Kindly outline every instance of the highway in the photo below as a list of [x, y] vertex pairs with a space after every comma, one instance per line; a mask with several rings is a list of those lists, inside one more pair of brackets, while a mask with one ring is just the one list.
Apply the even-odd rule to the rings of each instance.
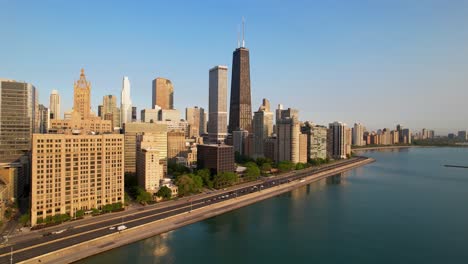
[[[79, 226], [80, 222], [76, 222], [76, 227], [70, 227], [58, 234], [44, 233], [43, 237], [35, 237], [25, 241], [21, 241], [11, 245], [7, 245], [0, 248], [0, 264], [6, 263], [10, 263], [11, 251], [12, 247], [13, 262], [16, 263], [51, 252], [107, 235], [118, 232], [116, 227], [123, 224], [129, 229], [148, 223], [167, 218], [178, 214], [187, 213], [192, 210], [207, 206], [224, 201], [287, 183], [296, 180], [300, 180], [305, 177], [367, 159], [366, 157], [356, 157], [348, 160], [339, 161], [332, 164], [315, 167], [289, 173], [274, 177], [265, 178], [240, 187], [231, 187], [227, 190], [216, 191], [207, 195], [191, 198], [184, 198], [183, 202], [170, 206], [162, 208], [154, 208], [148, 207], [141, 210], [129, 212], [129, 214], [122, 217], [106, 220]], [[112, 231], [110, 227], [115, 227]]]

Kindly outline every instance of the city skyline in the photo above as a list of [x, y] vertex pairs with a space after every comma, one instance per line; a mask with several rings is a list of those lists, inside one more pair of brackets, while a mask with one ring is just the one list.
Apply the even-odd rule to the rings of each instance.
[[[216, 16], [213, 11], [203, 19], [194, 12], [184, 19], [193, 21], [185, 36], [177, 24], [152, 23], [164, 18], [152, 18], [149, 13], [143, 12], [141, 20], [133, 22], [125, 19], [122, 30], [97, 36], [111, 25], [105, 23], [92, 30], [90, 24], [102, 19], [97, 16], [107, 5], [87, 3], [80, 7], [57, 4], [57, 10], [63, 10], [86, 8], [92, 19], [88, 22], [64, 17], [60, 14], [30, 24], [44, 9], [33, 2], [25, 6], [10, 1], [6, 5], [12, 9], [24, 9], [27, 20], [12, 19], [8, 27], [0, 27], [2, 33], [13, 33], [17, 37], [3, 43], [4, 47], [0, 52], [6, 63], [0, 66], [1, 78], [30, 82], [38, 88], [40, 104], [48, 105], [50, 92], [57, 89], [61, 97], [61, 113], [71, 110], [71, 100], [76, 73], [81, 67], [86, 69], [87, 79], [93, 83], [94, 93], [91, 104], [95, 113], [101, 97], [107, 94], [119, 95], [123, 75], [132, 79], [132, 100], [139, 109], [150, 108], [151, 80], [161, 75], [173, 81], [175, 109], [182, 109], [193, 104], [208, 109], [206, 71], [216, 64], [224, 64], [232, 69], [230, 53], [236, 46], [236, 31], [242, 16], [246, 16], [246, 38], [251, 54], [252, 101], [257, 102], [266, 97], [274, 104], [292, 105], [301, 110], [301, 119], [325, 125], [338, 119], [348, 124], [363, 123], [370, 131], [382, 127], [392, 127], [399, 122], [416, 131], [425, 127], [434, 129], [438, 135], [466, 129], [467, 114], [456, 110], [462, 108], [467, 91], [463, 88], [466, 82], [464, 63], [468, 57], [465, 46], [468, 36], [459, 33], [466, 19], [463, 15], [468, 5], [460, 3], [447, 6], [430, 0], [424, 6], [396, 1], [393, 10], [388, 3], [327, 5], [323, 4], [292, 4], [289, 8], [297, 13], [295, 18], [280, 16], [276, 21], [255, 15], [260, 3], [247, 5], [245, 10], [230, 13], [211, 28], [205, 25]], [[138, 11], [152, 7], [144, 4], [137, 7], [125, 5], [112, 10], [107, 16], [114, 19], [127, 9]], [[124, 42], [108, 49], [105, 44], [129, 32], [137, 44]], [[34, 32], [37, 26], [46, 27], [57, 42], [53, 43]], [[148, 32], [172, 33], [165, 44], [147, 36]], [[71, 32], [75, 34], [89, 34], [96, 39], [79, 38], [73, 43], [63, 43]], [[280, 4], [273, 3], [264, 9], [270, 15], [279, 14]], [[321, 15], [312, 20], [306, 11], [323, 13], [337, 20], [330, 21]], [[26, 39], [42, 39], [44, 43], [27, 44], [21, 41]], [[325, 101], [334, 99], [336, 106], [331, 109], [326, 107]], [[298, 96], [285, 96], [285, 87]], [[319, 28], [316, 22], [329, 22], [325, 28]], [[355, 12], [356, 16], [345, 13], [346, 7]], [[205, 8], [204, 4], [198, 7], [188, 4], [186, 8]], [[52, 23], [59, 18], [63, 22], [60, 26]], [[231, 7], [233, 3], [226, 3], [222, 8]], [[318, 95], [327, 100], [314, 100]], [[175, 6], [168, 5], [168, 9], [175, 10]], [[365, 103], [354, 103], [365, 98]], [[214, 35], [215, 29], [223, 32]], [[199, 38], [210, 41], [197, 42]], [[40, 59], [47, 54], [48, 60]], [[276, 81], [272, 76], [281, 76]], [[183, 59], [184, 68], [179, 67]], [[193, 56], [193, 50], [200, 50]], [[182, 15], [175, 12], [177, 18]], [[300, 21], [306, 26], [300, 27]]]

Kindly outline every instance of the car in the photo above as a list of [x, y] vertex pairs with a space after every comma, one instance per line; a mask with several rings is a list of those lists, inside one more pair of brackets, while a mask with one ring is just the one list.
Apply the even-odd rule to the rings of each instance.
[[44, 233], [42, 236], [44, 237], [52, 235], [52, 233], [50, 232], [46, 232], [48, 233]]
[[259, 187], [263, 188], [265, 186], [262, 185]]
[[225, 195], [226, 198], [230, 197], [228, 196], [230, 195]]
[[114, 230], [115, 228], [115, 226], [113, 226], [108, 229], [110, 230]]

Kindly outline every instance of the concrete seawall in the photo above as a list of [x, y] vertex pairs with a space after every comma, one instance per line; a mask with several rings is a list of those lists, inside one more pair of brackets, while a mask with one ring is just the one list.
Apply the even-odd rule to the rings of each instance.
[[358, 167], [374, 162], [374, 159], [366, 159], [337, 168], [328, 170], [314, 175], [304, 177], [304, 182], [295, 181], [236, 198], [194, 210], [190, 213], [184, 213], [129, 229], [119, 233], [115, 233], [69, 247], [27, 260], [19, 263], [70, 263], [94, 255], [157, 235], [209, 218], [261, 201], [295, 189], [321, 179]]

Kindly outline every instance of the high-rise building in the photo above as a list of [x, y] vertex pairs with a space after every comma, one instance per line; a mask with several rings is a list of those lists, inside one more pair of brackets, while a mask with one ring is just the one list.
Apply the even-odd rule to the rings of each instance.
[[245, 130], [237, 130], [232, 132], [233, 142], [234, 151], [237, 152], [242, 155], [248, 155], [248, 153], [246, 149], [246, 145], [249, 143], [247, 141], [249, 136], [249, 132]]
[[253, 123], [254, 145], [254, 157], [264, 157], [264, 140], [273, 135], [273, 112], [270, 111], [270, 104], [267, 99], [263, 99], [263, 102], [258, 111], [254, 113]]
[[275, 159], [277, 162], [286, 161], [290, 161], [294, 163], [299, 163], [300, 148], [299, 143], [300, 145], [300, 124], [298, 118], [298, 111], [295, 109], [288, 108], [290, 109], [280, 111], [282, 112], [279, 120], [277, 120], [276, 126], [277, 142], [276, 146], [277, 148], [276, 152], [277, 158]]
[[104, 205], [124, 202], [124, 172], [123, 168], [124, 154], [124, 135], [112, 134], [95, 135], [51, 134], [34, 134], [32, 138], [32, 184], [31, 207], [31, 218], [32, 226], [36, 225], [39, 219], [60, 214], [67, 214], [73, 217], [78, 210], [102, 209]]
[[346, 124], [339, 122], [329, 123], [329, 126], [327, 139], [328, 157], [335, 159], [345, 159], [347, 150], [346, 128]]
[[308, 135], [306, 134], [300, 133], [299, 136], [299, 155], [298, 162], [301, 163], [307, 163], [308, 159], [307, 155], [308, 149], [308, 143], [307, 145]]
[[144, 137], [144, 139], [141, 144], [142, 144], [142, 148], [147, 147], [156, 148], [159, 152], [159, 158], [166, 162], [167, 156], [167, 124], [147, 123], [131, 123], [125, 124], [123, 129], [125, 138], [125, 158], [124, 160], [125, 164], [124, 171], [132, 173], [136, 172], [136, 160], [137, 140], [137, 136], [145, 134], [152, 134]]
[[180, 111], [179, 111], [175, 109], [162, 109], [159, 111], [159, 115], [158, 117], [159, 121], [180, 121]]
[[136, 159], [136, 171], [138, 184], [148, 192], [154, 193], [158, 191], [161, 181], [164, 177], [165, 173], [165, 158], [160, 156], [164, 156], [164, 151], [161, 153], [164, 147], [160, 140], [161, 134], [154, 135], [150, 133], [145, 133], [137, 136]]
[[88, 119], [93, 116], [91, 114], [91, 99], [90, 101], [91, 86], [90, 82], [87, 81], [84, 73], [84, 69], [81, 69], [80, 79], [74, 83], [74, 102], [73, 111], [80, 114], [80, 119], [84, 120]]
[[91, 112], [90, 105], [91, 84], [86, 79], [83, 68], [81, 71], [80, 79], [74, 83], [74, 107], [73, 111], [66, 111], [63, 120], [57, 119], [50, 120], [50, 130], [54, 133], [62, 133], [66, 131], [77, 130], [90, 132], [107, 133], [113, 131], [112, 120], [104, 120], [104, 109], [101, 107], [101, 112], [102, 118], [96, 117], [94, 113]]
[[234, 150], [232, 146], [221, 144], [203, 144], [197, 146], [197, 164], [198, 168], [203, 169], [209, 169], [212, 174], [218, 174], [224, 172], [235, 172], [235, 167]]
[[230, 108], [229, 117], [229, 134], [236, 130], [245, 130], [252, 134], [252, 119], [251, 96], [249, 50], [245, 46], [245, 41], [243, 40], [241, 46], [236, 49], [233, 53], [232, 69], [231, 88]]
[[127, 123], [132, 122], [132, 103], [130, 95], [131, 89], [129, 78], [125, 76], [123, 79], [121, 94], [121, 108], [120, 106], [121, 116], [120, 120], [121, 122], [120, 127], [122, 127], [122, 123]]
[[209, 70], [209, 104], [208, 133], [208, 137], [210, 142], [215, 143], [222, 141], [227, 137], [227, 74], [228, 68], [225, 66], [216, 66]]
[[32, 133], [38, 133], [40, 124], [39, 126], [38, 96], [36, 88], [32, 84], [10, 80], [0, 79], [0, 163], [9, 163], [19, 161], [21, 157], [28, 155], [31, 149], [31, 139]]
[[186, 146], [185, 136], [185, 132], [181, 131], [171, 131], [167, 132], [167, 157], [169, 161], [175, 161], [176, 158], [184, 156], [185, 152], [187, 152], [188, 148]]
[[264, 152], [264, 157], [276, 162], [277, 155], [276, 153], [277, 149], [276, 144], [277, 144], [277, 140], [276, 137], [270, 137], [264, 140], [264, 149], [263, 154]]
[[132, 107], [132, 122], [136, 122], [137, 120], [137, 107], [133, 106]]
[[467, 131], [465, 130], [461, 131], [458, 131], [458, 140], [463, 141], [467, 141]]
[[305, 122], [303, 127], [302, 125], [301, 131], [307, 135], [307, 156], [309, 160], [320, 159], [327, 159], [327, 128], [323, 126], [320, 126], [310, 122]]
[[355, 123], [354, 126], [352, 136], [352, 144], [357, 146], [361, 146], [365, 145], [364, 140], [364, 126], [360, 123]]
[[61, 119], [60, 110], [61, 105], [60, 102], [60, 96], [57, 90], [52, 90], [51, 94], [50, 95], [49, 107], [50, 111], [50, 119]]
[[113, 95], [107, 95], [103, 97], [103, 106], [102, 111], [103, 119], [112, 121], [112, 125], [114, 128], [119, 127], [120, 127], [120, 119], [121, 115], [120, 112], [120, 108], [117, 107], [117, 97]]
[[142, 123], [143, 122], [150, 123], [154, 123], [158, 121], [159, 119], [159, 109], [144, 109], [142, 110], [140, 115]]
[[154, 79], [152, 85], [152, 108], [155, 108], [156, 104], [158, 106], [162, 109], [174, 109], [174, 90], [173, 85], [170, 80], [163, 78], [157, 77], [159, 78]]
[[50, 111], [48, 108], [41, 104], [40, 103], [38, 108], [39, 112], [39, 133], [48, 133], [48, 132], [50, 125]]
[[186, 108], [186, 121], [189, 123], [190, 127], [189, 136], [192, 137], [198, 137], [203, 134], [204, 134], [205, 130], [204, 125], [205, 127], [205, 112], [203, 108], [196, 106], [192, 107]]

